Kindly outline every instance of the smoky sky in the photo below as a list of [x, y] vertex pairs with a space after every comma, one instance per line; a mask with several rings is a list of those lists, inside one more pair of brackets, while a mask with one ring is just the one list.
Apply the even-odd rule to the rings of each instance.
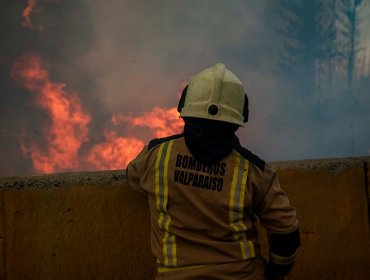
[[[105, 127], [109, 126], [112, 114], [140, 114], [156, 106], [166, 108], [176, 107], [179, 93], [192, 75], [219, 62], [223, 63], [237, 75], [245, 86], [250, 102], [250, 121], [237, 132], [242, 144], [267, 161], [333, 157], [370, 156], [370, 86], [369, 77], [356, 84], [355, 90], [349, 91], [344, 87], [329, 91], [324, 90], [310, 97], [301, 95], [305, 91], [293, 86], [292, 78], [281, 73], [279, 66], [279, 51], [284, 39], [276, 30], [281, 22], [276, 11], [278, 1], [223, 1], [219, 0], [155, 1], [112, 0], [108, 1], [86, 0], [39, 0], [30, 14], [31, 28], [22, 26], [22, 12], [29, 1], [2, 0], [0, 6], [0, 91], [1, 95], [0, 120], [0, 176], [33, 174], [32, 162], [21, 153], [21, 141], [30, 141], [42, 144], [46, 141], [43, 135], [50, 121], [47, 113], [35, 104], [34, 96], [15, 82], [10, 75], [12, 65], [17, 58], [25, 53], [35, 53], [41, 57], [52, 81], [65, 83], [68, 91], [78, 95], [82, 105], [92, 118], [89, 128], [90, 132], [90, 143], [97, 143], [102, 139]], [[365, 0], [361, 11], [363, 19], [359, 28], [359, 46], [366, 52], [370, 47], [370, 37], [369, 4]], [[120, 134], [125, 135], [124, 129]]]

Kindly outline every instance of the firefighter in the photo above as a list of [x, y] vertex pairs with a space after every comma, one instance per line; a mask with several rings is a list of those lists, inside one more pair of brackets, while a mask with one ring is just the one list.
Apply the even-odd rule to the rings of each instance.
[[[155, 279], [233, 279], [283, 279], [289, 272], [295, 260], [297, 249], [300, 245], [299, 228], [295, 210], [280, 187], [276, 174], [272, 167], [248, 150], [241, 146], [235, 133], [239, 127], [248, 121], [248, 99], [243, 86], [239, 79], [221, 63], [194, 75], [184, 90], [178, 105], [178, 110], [185, 123], [183, 134], [152, 140], [128, 166], [126, 170], [127, 184], [132, 188], [147, 195], [151, 214], [151, 241], [152, 251], [157, 259], [158, 272]], [[257, 220], [267, 229], [269, 240], [269, 263], [261, 255], [258, 234], [255, 224]]]

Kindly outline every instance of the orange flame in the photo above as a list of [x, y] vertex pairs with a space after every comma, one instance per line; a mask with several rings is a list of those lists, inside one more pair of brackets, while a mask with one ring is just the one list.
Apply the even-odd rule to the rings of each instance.
[[22, 15], [23, 19], [22, 21], [22, 25], [27, 28], [32, 28], [32, 23], [30, 18], [30, 14], [31, 14], [36, 4], [36, 0], [28, 0], [28, 3], [25, 9], [23, 10]]
[[[88, 162], [98, 169], [112, 169], [125, 168], [130, 161], [137, 155], [144, 146], [144, 142], [136, 138], [132, 137], [130, 138], [118, 137], [116, 133], [112, 131], [105, 131], [105, 142], [94, 146], [87, 155]], [[151, 111], [147, 112], [140, 116], [133, 117], [132, 115], [113, 115], [111, 121], [115, 126], [123, 122], [128, 124], [131, 126], [139, 126], [149, 128], [152, 132], [152, 136], [157, 137], [162, 137], [178, 133], [183, 129], [183, 122], [180, 118], [176, 108], [166, 109], [155, 107]], [[128, 150], [127, 147], [131, 147]]]
[[112, 118], [112, 123], [117, 124], [123, 121], [128, 123], [133, 126], [139, 126], [148, 128], [153, 131], [154, 136], [159, 138], [178, 133], [180, 133], [183, 127], [183, 120], [180, 118], [176, 108], [164, 109], [158, 107], [154, 107], [151, 111], [145, 112], [142, 116], [134, 117], [131, 115], [114, 115]]
[[119, 169], [126, 168], [129, 162], [136, 157], [141, 150], [144, 146], [144, 142], [136, 138], [129, 138], [121, 137], [117, 136], [116, 132], [112, 131], [105, 131], [105, 142], [94, 146], [87, 155], [87, 160], [94, 168], [98, 170], [113, 169]]
[[[42, 66], [41, 57], [31, 54], [26, 54], [17, 59], [11, 70], [11, 76], [22, 86], [31, 92], [36, 94], [36, 103], [48, 112], [52, 121], [46, 133], [47, 143], [46, 149], [42, 149], [34, 143], [27, 145], [21, 143], [21, 149], [24, 155], [32, 160], [34, 171], [41, 173], [47, 173], [71, 170], [84, 170], [123, 169], [138, 154], [144, 145], [143, 141], [135, 137], [122, 137], [112, 130], [105, 130], [105, 142], [96, 144], [82, 156], [80, 150], [83, 143], [88, 142], [88, 125], [91, 120], [90, 116], [84, 112], [79, 97], [64, 91], [65, 84], [52, 82], [47, 71]], [[131, 126], [137, 126], [149, 128], [153, 137], [162, 137], [181, 132], [183, 126], [183, 122], [175, 108], [165, 109], [156, 107], [140, 116], [123, 115], [112, 116], [112, 123], [117, 124], [123, 122]]]
[[40, 57], [30, 54], [26, 54], [18, 59], [14, 64], [10, 75], [21, 85], [33, 93], [37, 94], [37, 104], [46, 110], [49, 114], [51, 118], [51, 125], [47, 132], [48, 146], [45, 152], [32, 143], [29, 147], [22, 145], [22, 151], [32, 157], [34, 169], [38, 172], [48, 173], [63, 170], [74, 170], [79, 168], [78, 161], [78, 152], [83, 142], [87, 141], [88, 130], [87, 126], [90, 121], [90, 116], [84, 113], [79, 98], [64, 91], [65, 84], [51, 82], [48, 74], [42, 67], [41, 61]]

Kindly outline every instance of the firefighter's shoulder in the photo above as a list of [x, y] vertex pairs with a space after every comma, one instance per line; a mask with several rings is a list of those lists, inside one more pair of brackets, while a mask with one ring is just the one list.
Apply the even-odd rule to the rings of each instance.
[[239, 144], [237, 145], [236, 145], [235, 149], [237, 152], [251, 163], [253, 164], [263, 171], [265, 171], [266, 165], [265, 161], [260, 158], [249, 150]]
[[176, 134], [167, 137], [161, 138], [156, 138], [151, 140], [148, 145], [148, 151], [157, 146], [168, 141], [180, 138], [185, 136], [182, 134]]

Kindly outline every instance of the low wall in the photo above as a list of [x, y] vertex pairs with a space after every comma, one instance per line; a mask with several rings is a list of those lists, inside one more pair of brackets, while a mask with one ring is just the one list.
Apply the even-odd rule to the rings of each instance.
[[[147, 202], [144, 196], [131, 190], [123, 183], [124, 171], [104, 171], [106, 172], [75, 173], [22, 177], [0, 178], [0, 279], [153, 279], [155, 274], [155, 259], [151, 256], [149, 234], [150, 228]], [[294, 268], [288, 279], [370, 279], [369, 187], [370, 175], [368, 165], [370, 158], [302, 161], [272, 163], [278, 172], [280, 182], [298, 211], [302, 234], [302, 245]]]

